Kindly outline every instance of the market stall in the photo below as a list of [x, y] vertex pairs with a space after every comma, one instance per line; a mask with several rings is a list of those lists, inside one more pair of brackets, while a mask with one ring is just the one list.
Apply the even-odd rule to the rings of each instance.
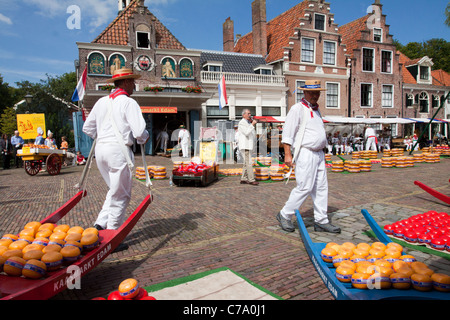
[[22, 149], [17, 151], [17, 156], [20, 156], [24, 162], [24, 167], [27, 174], [34, 176], [38, 174], [42, 169], [43, 165], [46, 165], [47, 171], [50, 175], [59, 175], [62, 166], [63, 158], [69, 153], [65, 150], [51, 149], [45, 146], [41, 145], [25, 145]]

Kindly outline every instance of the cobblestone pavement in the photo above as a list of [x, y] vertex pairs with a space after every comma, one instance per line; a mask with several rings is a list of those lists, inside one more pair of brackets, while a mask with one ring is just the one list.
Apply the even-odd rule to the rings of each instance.
[[[223, 177], [207, 187], [197, 188], [193, 186], [171, 187], [168, 180], [154, 181], [154, 201], [124, 241], [130, 249], [112, 254], [98, 266], [82, 278], [81, 290], [67, 290], [55, 296], [53, 300], [72, 299], [89, 299], [99, 296], [106, 297], [123, 280], [130, 277], [136, 278], [142, 286], [148, 286], [222, 267], [229, 268], [284, 299], [297, 300], [334, 300], [312, 265], [297, 231], [293, 233], [287, 233], [281, 230], [274, 216], [282, 207], [295, 183], [291, 182], [287, 185], [280, 182], [262, 183], [258, 186], [241, 185], [236, 177]], [[418, 180], [445, 194], [450, 194], [450, 159], [441, 159], [440, 163], [421, 163], [412, 168], [381, 168], [381, 164], [374, 164], [370, 173], [349, 174], [328, 172], [329, 188], [329, 213], [333, 223], [342, 227], [342, 233], [338, 235], [314, 232], [312, 225], [313, 210], [312, 202], [309, 198], [300, 210], [313, 240], [317, 242], [374, 242], [364, 232], [370, 230], [360, 211], [365, 208], [381, 226], [429, 210], [450, 212], [449, 207], [418, 188], [413, 182]], [[27, 222], [42, 219], [57, 209], [76, 193], [74, 187], [79, 181], [83, 167], [64, 167], [60, 175], [51, 176], [44, 172], [32, 177], [27, 175], [23, 169], [0, 170], [0, 187], [2, 194], [0, 202], [0, 233], [18, 233]], [[88, 179], [87, 195], [60, 223], [91, 227], [102, 205], [107, 189], [97, 169], [94, 164]], [[406, 249], [421, 261], [426, 261], [434, 270], [450, 273], [450, 264], [448, 260], [432, 255]], [[132, 212], [146, 196], [145, 183], [135, 180], [128, 215]], [[171, 172], [172, 164], [169, 158], [147, 156], [147, 165], [163, 165]], [[136, 165], [140, 166], [140, 157], [136, 157]]]

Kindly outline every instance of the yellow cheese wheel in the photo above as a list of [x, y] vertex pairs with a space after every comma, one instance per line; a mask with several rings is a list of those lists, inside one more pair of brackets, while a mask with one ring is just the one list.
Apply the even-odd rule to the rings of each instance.
[[41, 223], [37, 221], [33, 221], [28, 223], [27, 223], [24, 228], [25, 229], [33, 229], [35, 234], [39, 229], [41, 225]]
[[9, 249], [1, 255], [7, 259], [9, 259], [11, 257], [23, 257], [23, 253], [22, 250], [18, 249]]
[[0, 240], [8, 239], [13, 241], [17, 241], [18, 240], [18, 236], [13, 234], [5, 234]]
[[433, 288], [436, 290], [443, 292], [450, 292], [450, 276], [445, 274], [439, 273], [434, 273], [431, 277], [432, 282], [433, 280]]
[[367, 283], [370, 276], [369, 274], [365, 273], [354, 273], [351, 278], [351, 282], [352, 286], [358, 289], [367, 289]]
[[87, 228], [83, 231], [82, 236], [87, 235], [85, 234], [93, 233], [97, 235], [98, 237], [99, 231], [95, 228], [94, 228], [90, 227], [92, 228]]
[[410, 277], [404, 274], [400, 273], [392, 273], [390, 277], [391, 284], [393, 288], [403, 290], [410, 289], [411, 285], [411, 281]]
[[321, 254], [322, 260], [326, 262], [333, 262], [333, 257], [337, 255], [337, 253], [334, 249], [324, 247], [326, 248], [322, 249]]
[[49, 238], [50, 241], [55, 240], [64, 240], [67, 235], [68, 234], [64, 232], [60, 232], [56, 231], [58, 232], [53, 232], [51, 236]]
[[3, 270], [4, 263], [5, 263], [7, 259], [5, 257], [1, 256], [0, 257], [0, 272], [4, 271]]
[[401, 252], [403, 251], [403, 246], [400, 245], [400, 244], [393, 242], [391, 242], [386, 245], [386, 249], [389, 249], [394, 248]]
[[45, 276], [47, 268], [45, 263], [41, 261], [34, 259], [29, 259], [25, 265], [22, 270], [22, 275], [27, 278], [34, 279], [39, 279]]
[[14, 241], [11, 239], [1, 239], [0, 242], [0, 246], [3, 246], [8, 248]]
[[41, 261], [45, 263], [48, 271], [52, 271], [57, 270], [61, 267], [63, 259], [63, 257], [61, 253], [55, 251], [54, 253], [53, 251], [44, 254], [41, 259]]
[[55, 225], [51, 223], [45, 223], [41, 225], [38, 230], [40, 231], [46, 229], [48, 229], [52, 231], [52, 233], [55, 227]]
[[12, 243], [11, 244], [8, 248], [11, 250], [22, 250], [31, 243], [28, 242], [24, 240], [19, 240]]
[[73, 226], [75, 227], [71, 227], [67, 232], [67, 234], [73, 233], [77, 233], [82, 234], [84, 230], [85, 229], [79, 226]]
[[19, 234], [19, 238], [23, 236], [27, 236], [35, 238], [34, 237], [37, 231], [36, 232], [34, 228], [29, 228], [21, 230]]
[[47, 245], [43, 250], [42, 249], [43, 253], [56, 252], [60, 252], [60, 251], [62, 248], [62, 246], [58, 244], [51, 244]]
[[77, 247], [73, 246], [65, 246], [65, 247], [61, 249], [60, 253], [63, 257], [63, 260], [65, 264], [70, 264], [78, 260], [81, 254], [81, 250]]
[[27, 261], [32, 259], [41, 260], [41, 259], [44, 254], [44, 252], [40, 250], [30, 250], [23, 254], [23, 259]]
[[375, 249], [383, 250], [383, 252], [386, 248], [386, 245], [384, 243], [380, 242], [375, 242], [370, 246], [373, 248], [377, 248]]
[[375, 266], [391, 268], [393, 264], [388, 261], [384, 259], [379, 259], [377, 260], [373, 263]]
[[10, 276], [21, 276], [22, 274], [22, 270], [26, 263], [26, 262], [23, 258], [15, 256], [8, 258], [5, 262], [3, 266], [3, 271]]
[[42, 237], [38, 237], [34, 239], [32, 244], [38, 244], [44, 246], [44, 247], [48, 245], [49, 241], [48, 238]]
[[53, 239], [55, 240], [50, 240], [48, 244], [49, 245], [58, 245], [62, 248], [63, 246], [64, 248], [65, 242], [64, 240], [57, 239]]
[[36, 238], [41, 237], [45, 238], [49, 238], [53, 232], [51, 229], [43, 229], [39, 231], [38, 231], [35, 236]]
[[92, 250], [98, 246], [99, 244], [99, 238], [96, 234], [92, 233], [91, 234], [87, 234], [81, 238], [80, 242], [83, 246], [83, 250], [88, 251]]
[[348, 267], [342, 266], [341, 264], [336, 270], [336, 276], [339, 281], [345, 283], [350, 283], [351, 281], [352, 275], [354, 274], [354, 270]]
[[34, 240], [35, 238], [31, 236], [25, 235], [22, 235], [18, 237], [20, 238], [15, 242], [21, 241], [25, 241], [29, 243], [30, 245]]
[[0, 256], [2, 256], [4, 252], [5, 252], [10, 249], [7, 248], [9, 247], [4, 246], [0, 246]]
[[340, 265], [343, 267], [346, 267], [351, 269], [355, 272], [357, 267], [355, 263], [349, 260], [346, 260], [342, 261]]
[[429, 291], [433, 288], [433, 283], [429, 275], [419, 274], [416, 273], [411, 276], [411, 283], [414, 289], [418, 290], [419, 291]]
[[139, 292], [139, 288], [138, 281], [135, 279], [130, 278], [125, 280], [121, 282], [118, 289], [120, 296], [126, 299], [131, 299], [135, 297], [136, 297]]
[[388, 269], [387, 272], [382, 272], [376, 273], [370, 276], [368, 280], [371, 286], [371, 288], [378, 289], [387, 289], [391, 288], [391, 286], [390, 275], [393, 274], [392, 269]]
[[24, 254], [29, 251], [33, 250], [37, 250], [42, 251], [44, 247], [43, 245], [37, 244], [30, 244], [28, 245], [24, 248], [22, 250], [23, 254]]
[[66, 237], [64, 239], [66, 242], [71, 241], [80, 241], [82, 237], [82, 234], [81, 233], [77, 233], [73, 232], [74, 233], [68, 233]]
[[60, 225], [56, 226], [53, 230], [53, 232], [60, 232], [67, 233], [67, 232], [70, 228], [70, 226], [65, 224]]

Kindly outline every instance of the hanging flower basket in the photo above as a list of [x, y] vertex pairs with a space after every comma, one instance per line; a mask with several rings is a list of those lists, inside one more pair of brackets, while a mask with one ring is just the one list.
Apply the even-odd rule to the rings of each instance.
[[202, 89], [199, 87], [187, 86], [187, 87], [180, 89], [184, 92], [191, 93], [191, 92], [196, 93], [202, 93]]
[[149, 92], [147, 91], [156, 92], [154, 93], [160, 92], [164, 90], [164, 88], [159, 86], [154, 86], [152, 87], [146, 87], [145, 86], [144, 91], [146, 91]]

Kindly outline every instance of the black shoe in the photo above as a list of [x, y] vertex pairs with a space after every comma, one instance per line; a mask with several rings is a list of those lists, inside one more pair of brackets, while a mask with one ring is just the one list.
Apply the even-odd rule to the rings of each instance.
[[341, 233], [341, 229], [339, 227], [335, 226], [330, 223], [324, 224], [314, 223], [314, 231], [320, 232], [337, 233]]
[[97, 224], [95, 224], [94, 227], [95, 228], [100, 231], [105, 229], [103, 228]]
[[280, 226], [284, 231], [289, 232], [294, 232], [295, 230], [295, 228], [291, 220], [286, 219], [280, 214], [282, 213], [278, 213], [278, 214], [276, 217], [280, 224]]
[[242, 180], [241, 179], [240, 184], [249, 184], [249, 182], [244, 180]]

